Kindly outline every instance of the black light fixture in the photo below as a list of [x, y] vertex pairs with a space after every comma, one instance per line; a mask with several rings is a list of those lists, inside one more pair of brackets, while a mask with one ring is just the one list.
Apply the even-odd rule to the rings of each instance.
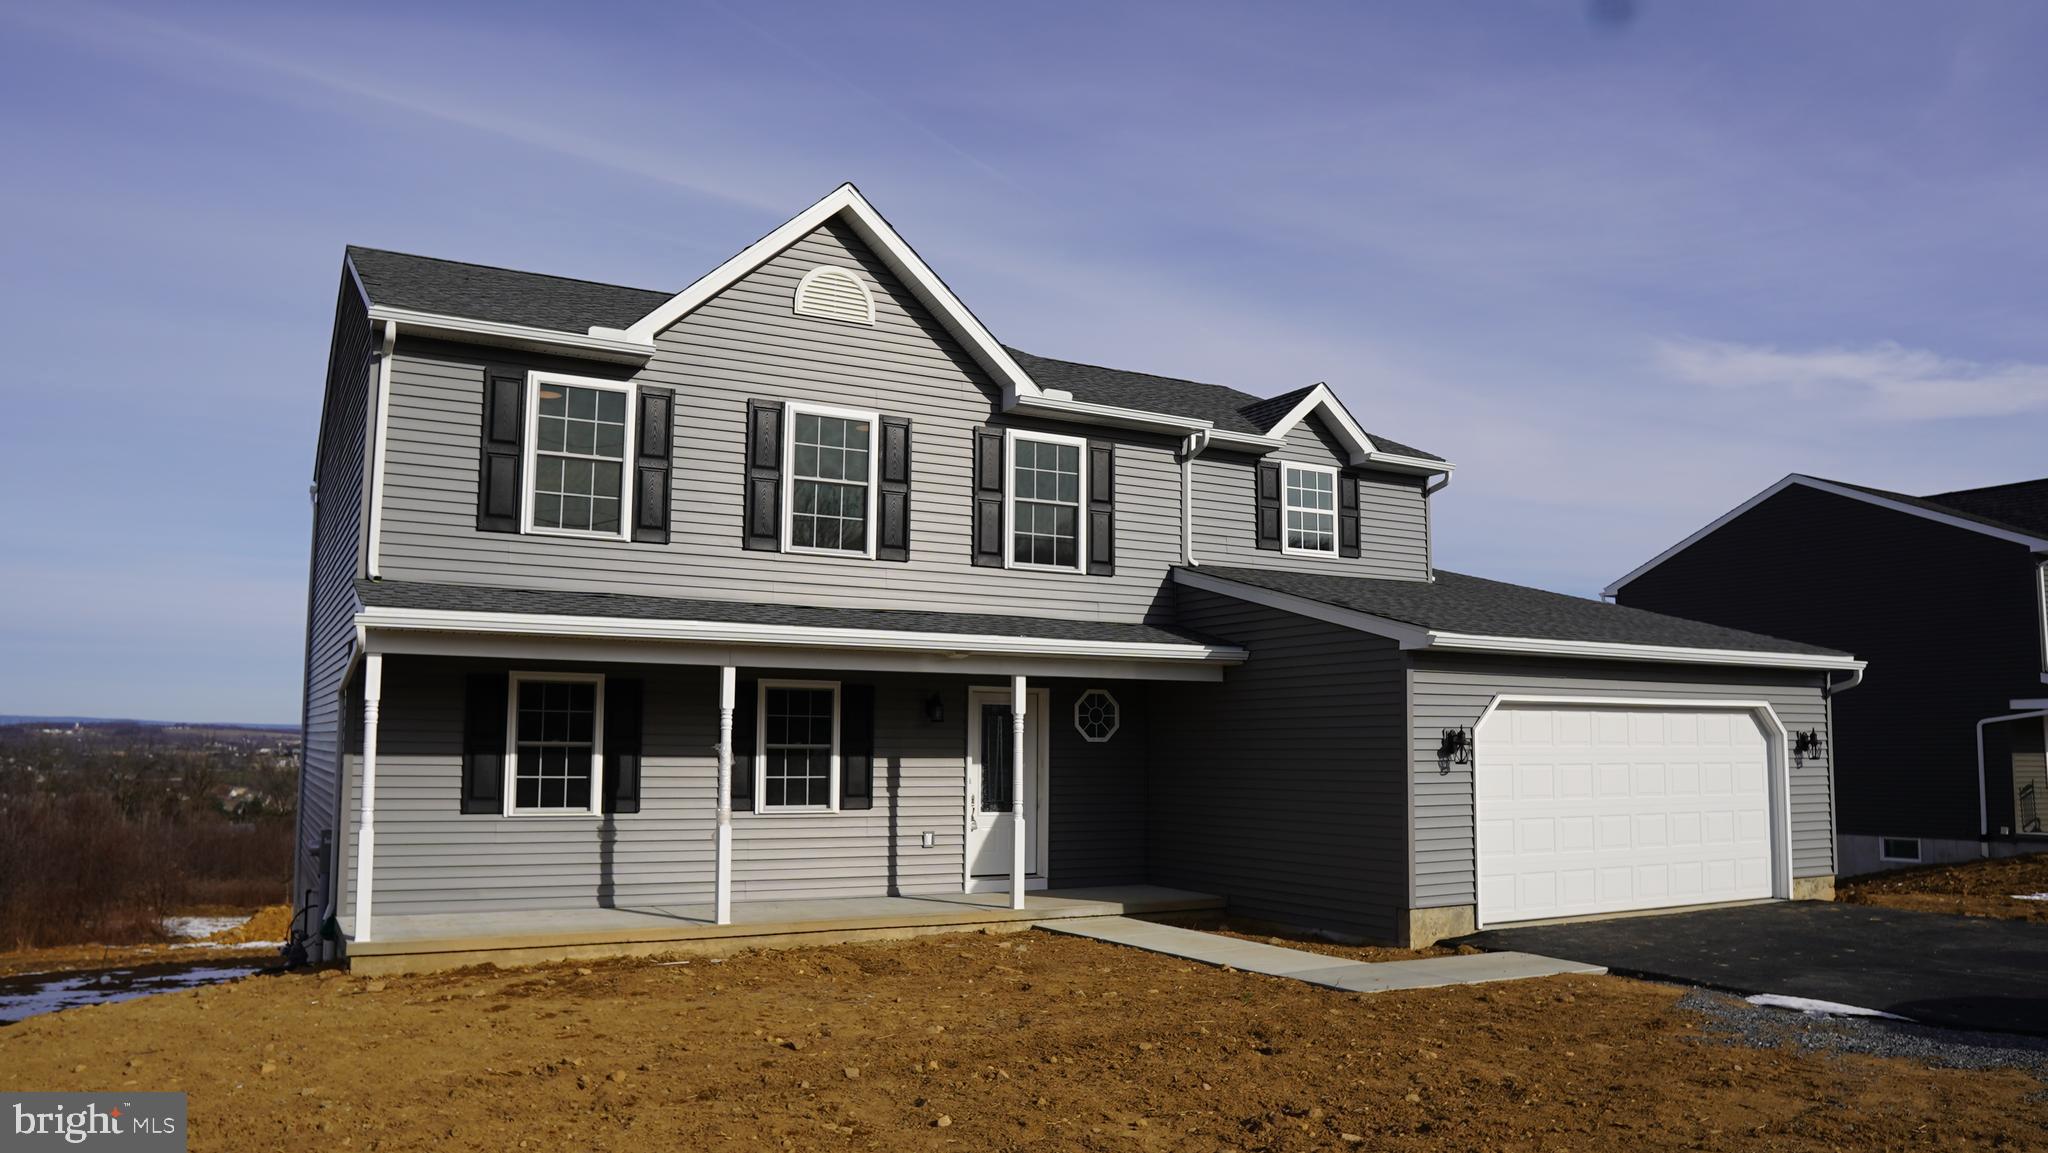
[[929, 722], [935, 724], [942, 723], [945, 717], [944, 702], [940, 694], [934, 692], [927, 699], [925, 703], [925, 716]]
[[1461, 726], [1456, 728], [1442, 730], [1437, 756], [1441, 769], [1447, 773], [1450, 765], [1468, 765], [1472, 763], [1473, 750], [1471, 733], [1468, 728]]
[[1817, 728], [1794, 732], [1793, 750], [1794, 756], [1802, 759], [1821, 754], [1823, 747], [1823, 739]]

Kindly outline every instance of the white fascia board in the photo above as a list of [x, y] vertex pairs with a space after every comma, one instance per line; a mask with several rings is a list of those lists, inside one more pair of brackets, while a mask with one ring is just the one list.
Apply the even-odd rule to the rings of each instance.
[[1312, 413], [1320, 411], [1337, 426], [1338, 437], [1350, 454], [1349, 465], [1370, 465], [1391, 470], [1429, 474], [1449, 474], [1456, 467], [1447, 461], [1429, 460], [1381, 451], [1326, 383], [1319, 383], [1279, 421], [1270, 428], [1264, 437], [1278, 447], [1289, 433]]
[[1422, 627], [1329, 604], [1309, 598], [1244, 584], [1194, 570], [1175, 569], [1174, 580], [1179, 584], [1370, 634], [1396, 640], [1403, 649], [1428, 648], [1430, 633]]
[[1238, 664], [1248, 658], [1246, 649], [1221, 645], [1097, 641], [863, 629], [843, 629], [743, 623], [430, 610], [369, 607], [357, 614], [358, 625], [365, 629], [679, 642], [742, 646], [762, 646], [1043, 657], [1119, 659], [1145, 662]]
[[1209, 443], [1220, 447], [1263, 454], [1278, 450], [1286, 445], [1284, 440], [1266, 436], [1218, 429], [1210, 432]]
[[375, 305], [368, 310], [372, 322], [394, 321], [405, 335], [434, 337], [553, 352], [565, 352], [581, 357], [638, 365], [650, 359], [656, 349], [651, 342], [575, 333]]
[[1960, 529], [2027, 546], [2035, 552], [2048, 552], [2048, 539], [2007, 530], [1959, 516], [1945, 514], [1802, 474], [1790, 474], [1615, 581], [1603, 590], [1603, 596], [1614, 597], [1620, 588], [1640, 577], [1786, 488], [1795, 484]]
[[623, 331], [625, 339], [651, 345], [657, 335], [830, 219], [843, 216], [858, 236], [882, 258], [913, 293], [1003, 386], [1006, 401], [1040, 394], [1039, 388], [978, 319], [852, 184], [846, 183], [711, 271]]
[[1095, 424], [1172, 434], [1182, 436], [1213, 429], [1211, 422], [1194, 418], [1179, 417], [1069, 399], [1056, 399], [1041, 395], [1020, 397], [1005, 406], [1005, 411], [1026, 415], [1033, 415], [1079, 423]]
[[1443, 475], [1447, 477], [1455, 471], [1455, 465], [1447, 461], [1408, 457], [1376, 451], [1369, 455], [1365, 463], [1383, 469], [1429, 475]]

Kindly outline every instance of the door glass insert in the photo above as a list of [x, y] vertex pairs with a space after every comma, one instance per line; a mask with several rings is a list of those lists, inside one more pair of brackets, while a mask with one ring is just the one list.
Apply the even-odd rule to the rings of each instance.
[[981, 793], [980, 810], [984, 812], [1009, 812], [1012, 804], [1012, 708], [1006, 704], [987, 703], [982, 705], [981, 722]]

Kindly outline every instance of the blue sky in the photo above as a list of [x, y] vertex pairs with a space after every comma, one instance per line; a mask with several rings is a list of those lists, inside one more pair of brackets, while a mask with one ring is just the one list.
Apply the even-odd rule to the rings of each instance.
[[1492, 4], [732, 4], [391, 6], [32, 4], [0, 2], [1, 328], [8, 349], [0, 479], [18, 509], [0, 557], [0, 711], [295, 721], [298, 713], [310, 464], [340, 250], [354, 242], [656, 288], [677, 288], [845, 179], [856, 181], [1003, 340], [1032, 351], [1275, 392], [1327, 379], [1370, 429], [1447, 455], [1462, 467], [1435, 509], [1440, 565], [1585, 595], [1790, 470], [1921, 492], [2041, 476], [2048, 429], [2048, 68], [2048, 5], [1534, 0]]

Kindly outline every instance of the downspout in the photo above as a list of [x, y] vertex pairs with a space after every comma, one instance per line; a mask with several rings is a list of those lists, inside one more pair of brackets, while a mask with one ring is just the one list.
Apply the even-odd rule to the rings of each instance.
[[396, 321], [385, 320], [378, 350], [374, 353], [375, 373], [371, 402], [374, 407], [369, 465], [370, 471], [367, 518], [366, 575], [371, 579], [380, 579], [381, 534], [384, 481], [384, 459], [386, 451], [392, 356], [398, 331]]
[[1198, 563], [1194, 550], [1193, 521], [1193, 460], [1207, 449], [1210, 439], [1210, 431], [1204, 430], [1189, 435], [1182, 443], [1180, 455], [1182, 482], [1182, 508], [1183, 564], [1195, 567]]
[[[1830, 804], [1830, 826], [1838, 829], [1839, 813], [1839, 798], [1837, 765], [1839, 760], [1838, 731], [1834, 721], [1832, 704], [1834, 696], [1859, 686], [1864, 678], [1864, 668], [1852, 669], [1847, 680], [1838, 684], [1829, 676], [1824, 676], [1823, 699], [1824, 717], [1827, 728], [1828, 795]], [[1839, 870], [1839, 834], [1830, 839], [1831, 864]]]
[[1428, 581], [1434, 582], [1435, 576], [1433, 553], [1433, 522], [1430, 498], [1448, 486], [1452, 478], [1452, 473], [1444, 472], [1439, 480], [1426, 485], [1423, 491], [1425, 526], [1425, 567]]
[[1988, 857], [1988, 796], [1984, 744], [1985, 727], [1990, 724], [2034, 718], [2048, 717], [2048, 710], [2031, 711], [1984, 718], [1977, 723], [1977, 769], [1980, 803], [1980, 844], [1981, 854]]

